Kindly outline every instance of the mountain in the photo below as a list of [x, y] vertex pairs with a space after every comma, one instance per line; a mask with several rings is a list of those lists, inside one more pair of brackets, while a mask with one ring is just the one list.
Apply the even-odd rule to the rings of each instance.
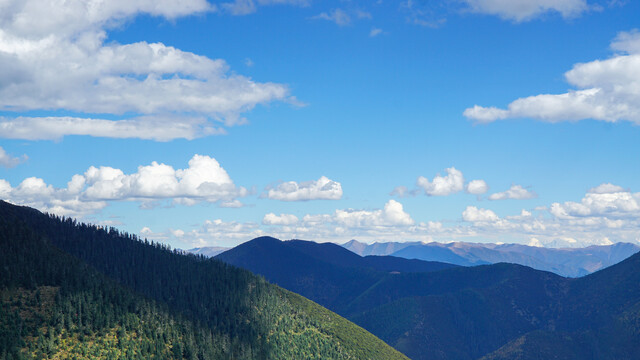
[[369, 245], [353, 240], [341, 246], [358, 254], [391, 255], [411, 259], [418, 259], [430, 261], [440, 261], [465, 266], [470, 266], [506, 262], [528, 266], [539, 270], [550, 271], [566, 277], [580, 277], [615, 264], [640, 251], [640, 246], [628, 243], [619, 243], [603, 246], [592, 246], [584, 248], [545, 248], [515, 244], [488, 244], [459, 242], [447, 243], [393, 243], [376, 243]]
[[421, 245], [425, 243], [420, 242], [390, 242], [382, 243], [376, 242], [372, 244], [368, 244], [360, 242], [356, 240], [353, 240], [341, 245], [345, 248], [361, 256], [376, 255], [383, 256], [392, 254], [406, 247], [416, 245]]
[[281, 241], [271, 237], [260, 237], [244, 243], [215, 257], [217, 260], [252, 271], [263, 276], [269, 281], [302, 295], [335, 311], [344, 308], [352, 300], [391, 272], [414, 272], [435, 271], [455, 267], [455, 265], [394, 257], [369, 256], [361, 257], [333, 243], [318, 243], [299, 240]]
[[[456, 267], [428, 272], [388, 272], [381, 276], [370, 268], [369, 272], [338, 264], [353, 264], [359, 257], [338, 252], [330, 245], [283, 241], [271, 238], [261, 238], [250, 242], [240, 251], [228, 250], [227, 259], [248, 268], [292, 290], [314, 294], [315, 289], [335, 289], [317, 300], [366, 329], [414, 360], [429, 359], [595, 359], [637, 358], [640, 349], [640, 254], [636, 254], [617, 264], [584, 277], [574, 279], [516, 264], [502, 263], [469, 267]], [[335, 280], [326, 274], [332, 271], [345, 274]], [[294, 251], [303, 243], [305, 251]]]
[[214, 257], [219, 254], [229, 249], [228, 247], [215, 247], [211, 246], [213, 247], [204, 247], [194, 248], [186, 250], [186, 252], [197, 255], [202, 255], [206, 257]]
[[[541, 359], [552, 358], [575, 359], [607, 359], [634, 358], [640, 349], [640, 254], [636, 254], [616, 265], [580, 279], [570, 279], [518, 265], [504, 263], [457, 269], [427, 274], [401, 274], [394, 278], [380, 282], [350, 306], [350, 319], [369, 330], [413, 359], [475, 359], [483, 356], [487, 359]], [[388, 322], [396, 318], [391, 327]]]
[[360, 327], [300, 296], [273, 285], [247, 271], [201, 256], [190, 255], [115, 230], [79, 223], [71, 219], [45, 215], [35, 210], [0, 202], [0, 354], [3, 359], [36, 358], [71, 358], [254, 359], [332, 358], [341, 359], [406, 359], [405, 357]]

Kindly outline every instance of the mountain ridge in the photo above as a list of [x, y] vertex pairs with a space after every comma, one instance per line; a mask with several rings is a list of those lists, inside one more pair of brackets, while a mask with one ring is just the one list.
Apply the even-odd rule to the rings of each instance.
[[528, 266], [539, 270], [555, 272], [560, 275], [570, 277], [580, 277], [615, 264], [640, 251], [640, 247], [630, 243], [618, 243], [610, 245], [594, 245], [584, 248], [545, 248], [516, 244], [468, 243], [463, 242], [443, 243], [432, 242], [428, 243], [413, 242], [403, 243], [392, 242], [367, 244], [352, 240], [341, 245], [358, 254], [366, 254], [389, 255], [413, 259], [419, 259], [431, 261], [441, 261], [463, 266], [471, 266], [504, 262], [509, 262]]
[[[523, 265], [508, 263], [489, 264], [470, 267], [456, 267], [429, 272], [387, 272], [382, 276], [367, 278], [359, 274], [354, 277], [359, 288], [349, 293], [335, 292], [341, 299], [317, 299], [321, 303], [328, 301], [332, 309], [367, 329], [414, 360], [441, 359], [539, 359], [554, 353], [565, 354], [567, 359], [589, 353], [597, 354], [584, 359], [605, 359], [628, 358], [640, 351], [640, 293], [640, 254], [634, 254], [620, 263], [580, 278], [566, 278], [551, 272], [537, 270]], [[226, 254], [234, 254], [249, 266], [255, 261], [261, 262], [264, 257], [272, 257], [285, 272], [262, 274], [283, 286], [289, 280], [292, 291], [300, 291], [294, 286], [305, 285], [305, 291], [313, 292], [314, 282], [292, 282], [298, 274], [299, 264], [291, 261], [290, 256], [279, 256], [280, 252], [268, 253], [235, 252], [232, 248]], [[550, 342], [546, 345], [540, 342], [553, 336], [574, 340]], [[272, 250], [287, 247], [286, 243], [271, 239]], [[317, 280], [318, 273], [314, 273], [312, 265], [305, 277]], [[593, 340], [600, 331], [607, 336], [601, 339]], [[329, 277], [325, 279], [329, 286], [335, 286]], [[607, 347], [615, 347], [613, 351], [606, 352]]]

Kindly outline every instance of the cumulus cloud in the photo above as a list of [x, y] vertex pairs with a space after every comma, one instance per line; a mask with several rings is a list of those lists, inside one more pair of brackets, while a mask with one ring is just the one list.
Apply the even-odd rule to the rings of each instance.
[[[586, 194], [580, 202], [574, 202], [554, 203], [551, 205], [550, 212], [559, 219], [571, 219], [582, 218], [594, 220], [594, 218], [605, 218], [608, 220], [640, 216], [640, 193], [632, 193], [617, 186], [610, 184], [602, 184]], [[607, 226], [616, 227], [616, 222], [605, 222]], [[605, 221], [600, 219], [596, 221]]]
[[498, 120], [514, 118], [530, 118], [553, 123], [558, 122], [591, 119], [610, 122], [628, 121], [640, 125], [640, 93], [637, 88], [640, 80], [640, 32], [635, 30], [620, 33], [610, 46], [619, 52], [609, 59], [576, 64], [565, 76], [567, 82], [576, 88], [562, 94], [542, 94], [518, 99], [512, 102], [504, 109], [493, 107], [474, 106], [465, 110], [463, 115], [479, 123], [488, 123]]
[[462, 172], [454, 167], [445, 169], [447, 174], [443, 176], [439, 173], [431, 180], [423, 176], [419, 176], [416, 181], [416, 188], [411, 190], [405, 186], [398, 186], [391, 191], [389, 195], [403, 198], [416, 196], [423, 191], [427, 196], [445, 196], [457, 193], [465, 190], [468, 194], [481, 195], [487, 192], [489, 187], [485, 181], [479, 179], [471, 181], [465, 184], [464, 176]]
[[466, 191], [471, 194], [477, 195], [481, 195], [487, 192], [489, 188], [487, 184], [484, 180], [473, 180], [468, 183], [466, 187]]
[[[153, 1], [144, 0], [96, 2], [68, 1], [62, 3], [50, 1], [21, 1], [13, 0], [0, 4], [0, 70], [0, 109], [7, 111], [50, 110], [64, 110], [90, 114], [110, 114], [124, 117], [119, 120], [92, 117], [81, 118], [55, 117], [0, 119], [0, 136], [15, 138], [58, 138], [65, 135], [95, 135], [119, 137], [139, 137], [157, 140], [170, 140], [175, 130], [176, 137], [191, 138], [220, 133], [219, 126], [230, 126], [247, 122], [241, 115], [257, 105], [290, 98], [288, 87], [273, 83], [259, 83], [230, 71], [224, 60], [212, 59], [159, 43], [139, 42], [125, 45], [106, 41], [106, 30], [142, 13], [171, 19], [215, 9], [205, 0], [174, 1], [170, 0]], [[139, 114], [132, 118], [125, 117], [127, 113]], [[143, 135], [154, 128], [151, 135]], [[104, 131], [91, 130], [92, 126]]]
[[592, 188], [587, 192], [592, 193], [601, 194], [616, 193], [625, 192], [625, 189], [617, 185], [616, 185], [609, 183], [604, 183], [596, 187]]
[[485, 222], [498, 220], [500, 218], [492, 211], [487, 209], [483, 209], [472, 206], [468, 206], [464, 211], [462, 215], [464, 220], [468, 222]]
[[201, 201], [212, 202], [233, 202], [236, 198], [245, 196], [249, 193], [245, 188], [236, 186], [227, 173], [213, 157], [195, 155], [189, 162], [189, 168], [177, 170], [166, 164], [154, 162], [150, 165], [138, 167], [138, 172], [126, 175], [122, 170], [106, 166], [96, 167], [92, 166], [83, 174], [75, 174], [65, 188], [56, 188], [48, 184], [42, 179], [34, 177], [27, 178], [14, 188], [5, 180], [0, 180], [0, 196], [14, 203], [31, 206], [41, 210], [61, 215], [83, 215], [97, 211], [107, 206], [108, 201], [134, 201], [151, 202], [168, 199], [180, 204], [191, 205]]
[[300, 220], [295, 215], [289, 214], [283, 214], [277, 215], [273, 213], [268, 213], [263, 217], [262, 224], [265, 225], [291, 225], [295, 224]]
[[548, 207], [538, 207], [535, 214], [523, 209], [520, 214], [500, 218], [490, 209], [480, 209], [473, 206], [467, 207], [461, 216], [464, 221], [472, 223], [468, 226], [457, 226], [449, 229], [449, 233], [453, 232], [462, 237], [473, 237], [514, 240], [519, 238], [522, 243], [528, 243], [533, 246], [558, 247], [582, 247], [592, 245], [604, 245], [622, 241], [640, 243], [640, 238], [637, 234], [640, 227], [640, 193], [633, 193], [619, 186], [606, 183], [592, 189], [578, 202], [569, 201], [562, 203], [555, 202]]
[[514, 199], [518, 200], [535, 198], [537, 195], [535, 192], [527, 190], [520, 185], [512, 185], [509, 189], [503, 192], [494, 193], [489, 196], [489, 200], [497, 200]]
[[[409, 214], [404, 211], [402, 204], [394, 200], [389, 200], [385, 205], [383, 209], [373, 211], [361, 210], [336, 210], [331, 219], [331, 221], [351, 228], [356, 227], [383, 226], [413, 225], [414, 221]], [[314, 220], [313, 217], [305, 217], [304, 221]]]
[[5, 151], [4, 148], [0, 147], [0, 166], [7, 167], [5, 168], [10, 168], [14, 167], [23, 162], [27, 160], [29, 158], [25, 155], [24, 155], [20, 157], [16, 157], [12, 156]]
[[548, 12], [556, 12], [565, 18], [575, 17], [590, 9], [585, 0], [463, 0], [468, 6], [470, 10], [474, 12], [498, 16], [504, 19], [519, 22], [530, 20]]
[[[417, 222], [405, 210], [402, 204], [394, 200], [389, 200], [382, 209], [338, 209], [330, 213], [308, 214], [301, 218], [293, 215], [268, 213], [264, 216], [261, 225], [250, 222], [227, 222], [220, 220], [207, 221], [200, 229], [185, 232], [180, 238], [170, 229], [165, 232], [165, 236], [173, 236], [174, 240], [200, 245], [218, 245], [233, 246], [258, 236], [268, 235], [283, 239], [295, 238], [322, 241], [343, 242], [354, 238], [363, 241], [433, 241], [448, 242], [452, 241], [511, 242], [549, 247], [582, 247], [592, 245], [603, 245], [621, 241], [640, 243], [638, 232], [640, 228], [640, 193], [631, 193], [628, 189], [617, 192], [587, 192], [581, 202], [556, 203], [546, 207], [538, 207], [531, 211], [524, 209], [515, 214], [500, 217], [492, 209], [467, 206], [462, 213], [461, 221], [454, 223], [447, 221], [431, 221]], [[605, 189], [599, 185], [593, 189]], [[0, 181], [0, 194], [3, 188]]]
[[180, 229], [168, 231], [159, 235], [163, 237], [172, 235], [172, 231], [181, 231], [182, 236], [174, 238], [189, 247], [218, 246], [234, 246], [257, 237], [268, 235], [260, 227], [258, 223], [248, 222], [226, 221], [217, 218], [213, 220], [207, 220], [197, 229], [186, 231]]
[[318, 180], [302, 182], [298, 183], [294, 181], [284, 182], [279, 184], [274, 188], [267, 189], [266, 197], [270, 199], [285, 201], [297, 201], [320, 200], [337, 200], [341, 199], [343, 193], [341, 184], [322, 176]]
[[459, 192], [464, 189], [464, 178], [462, 172], [452, 167], [446, 169], [447, 175], [443, 176], [439, 174], [430, 181], [421, 175], [417, 180], [417, 185], [423, 189], [426, 195], [433, 196], [444, 196]]

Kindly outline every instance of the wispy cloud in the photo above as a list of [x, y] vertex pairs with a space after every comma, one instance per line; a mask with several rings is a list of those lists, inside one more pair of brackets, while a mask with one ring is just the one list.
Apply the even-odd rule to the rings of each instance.
[[524, 188], [520, 185], [512, 185], [507, 191], [501, 192], [491, 194], [488, 198], [490, 200], [500, 200], [513, 199], [518, 200], [529, 199], [537, 197], [537, 195], [535, 192], [528, 190]]
[[379, 28], [372, 28], [369, 34], [370, 37], [375, 37], [383, 33], [383, 30]]
[[329, 21], [333, 22], [339, 26], [346, 26], [351, 24], [351, 16], [345, 11], [341, 9], [337, 8], [329, 12], [323, 12], [311, 18], [314, 19], [320, 19]]
[[5, 168], [10, 168], [14, 167], [28, 159], [27, 155], [23, 155], [20, 157], [15, 157], [7, 153], [4, 149], [5, 148], [0, 147], [0, 166], [7, 167]]

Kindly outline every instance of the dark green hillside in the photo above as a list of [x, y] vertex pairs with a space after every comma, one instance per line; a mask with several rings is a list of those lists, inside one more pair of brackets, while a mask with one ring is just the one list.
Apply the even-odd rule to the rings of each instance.
[[35, 210], [0, 202], [0, 299], [0, 358], [114, 358], [283, 359], [400, 359], [404, 357], [371, 334], [333, 313], [297, 295], [272, 285], [248, 272], [217, 261], [195, 256], [187, 256], [161, 245], [149, 243], [111, 229], [103, 229], [41, 214]]

